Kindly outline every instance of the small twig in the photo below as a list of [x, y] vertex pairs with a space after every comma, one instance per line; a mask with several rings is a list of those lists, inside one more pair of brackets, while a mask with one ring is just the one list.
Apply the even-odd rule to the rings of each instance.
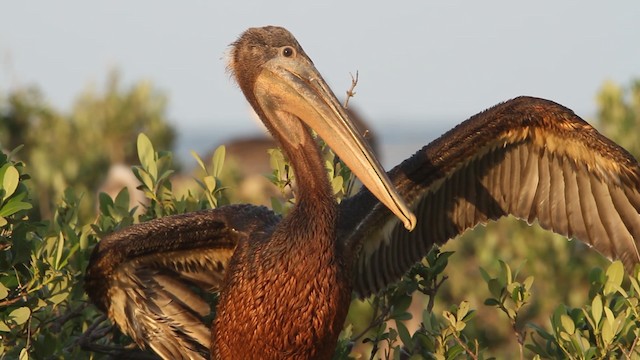
[[638, 343], [639, 338], [637, 335], [636, 337], [631, 345], [629, 350], [628, 351], [624, 348], [621, 345], [620, 348], [624, 355], [625, 359], [629, 359], [628, 360], [632, 359], [632, 356], [634, 352], [634, 350]]
[[476, 360], [478, 359], [478, 358], [477, 354], [474, 354], [466, 345], [456, 334], [455, 332], [452, 332], [452, 334], [456, 340], [470, 357]]
[[512, 326], [514, 332], [519, 346], [520, 360], [524, 360], [524, 343], [526, 339], [526, 332], [524, 332], [524, 334], [517, 330], [515, 321], [514, 319]]
[[26, 349], [28, 355], [31, 345], [31, 338], [32, 334], [31, 329], [31, 324], [33, 316], [33, 313], [31, 312], [28, 319], [27, 326], [27, 335], [24, 349]]
[[377, 303], [373, 310], [373, 317], [369, 325], [362, 331], [357, 335], [352, 337], [350, 341], [355, 342], [365, 335], [372, 329], [376, 327], [381, 325], [384, 321], [385, 317], [390, 313], [390, 307], [385, 307], [381, 310], [381, 314], [376, 317], [376, 313], [378, 312], [378, 305]]
[[21, 290], [20, 291], [15, 297], [1, 301], [0, 302], [0, 308], [4, 307], [9, 306], [23, 299], [23, 297], [27, 295], [28, 293], [25, 289]]
[[355, 77], [350, 72], [351, 80], [351, 86], [346, 92], [347, 96], [345, 100], [344, 107], [345, 109], [348, 108], [349, 101], [351, 97], [354, 97], [356, 93], [354, 90], [357, 85], [358, 81], [358, 71], [356, 71]]
[[374, 360], [375, 358], [375, 356], [378, 351], [378, 341], [374, 342], [373, 341], [373, 346], [370, 355], [369, 360]]
[[447, 276], [443, 276], [439, 283], [438, 281], [437, 283], [437, 279], [434, 279], [436, 282], [434, 286], [430, 289], [424, 293], [429, 296], [429, 300], [427, 306], [427, 308], [428, 312], [432, 312], [433, 308], [435, 304], [435, 296], [438, 291], [440, 287], [448, 278]]
[[526, 338], [526, 332], [522, 332], [517, 329], [517, 320], [519, 308], [516, 310], [516, 314], [514, 318], [511, 318], [507, 309], [503, 304], [500, 304], [498, 308], [504, 312], [509, 318], [511, 324], [512, 330], [516, 338], [519, 347], [520, 359], [524, 359], [524, 345]]
[[[630, 355], [634, 353], [634, 351], [637, 345], [638, 345], [638, 341], [639, 339], [637, 335], [636, 338], [634, 340], [630, 349]], [[628, 356], [630, 357], [632, 356]]]

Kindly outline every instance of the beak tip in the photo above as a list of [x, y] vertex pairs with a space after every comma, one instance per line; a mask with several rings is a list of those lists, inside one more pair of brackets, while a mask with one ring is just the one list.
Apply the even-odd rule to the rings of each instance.
[[414, 230], [417, 222], [415, 215], [413, 213], [409, 213], [406, 218], [404, 222], [404, 225], [407, 230], [410, 231]]

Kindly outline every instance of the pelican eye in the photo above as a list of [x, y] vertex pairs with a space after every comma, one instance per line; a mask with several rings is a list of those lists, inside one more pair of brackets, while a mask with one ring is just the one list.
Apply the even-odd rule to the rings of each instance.
[[286, 46], [287, 47], [283, 47], [282, 51], [282, 55], [285, 57], [292, 57], [295, 53], [294, 49], [292, 47]]

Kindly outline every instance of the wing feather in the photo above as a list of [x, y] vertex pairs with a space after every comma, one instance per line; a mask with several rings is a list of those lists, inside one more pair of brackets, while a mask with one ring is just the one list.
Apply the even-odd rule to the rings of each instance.
[[428, 145], [390, 172], [389, 176], [400, 193], [411, 205], [418, 219], [417, 229], [410, 233], [403, 229], [401, 224], [364, 189], [355, 197], [344, 201], [340, 204], [342, 213], [356, 213], [341, 219], [340, 235], [356, 266], [355, 290], [362, 296], [378, 291], [399, 278], [435, 244], [442, 244], [476, 225], [511, 214], [530, 223], [537, 222], [544, 228], [586, 242], [610, 259], [621, 259], [629, 272], [640, 260], [638, 245], [640, 241], [640, 166], [630, 154], [599, 133], [570, 110], [547, 100], [522, 97], [498, 105], [471, 118]]
[[565, 186], [562, 170], [562, 158], [554, 155], [550, 160], [550, 184], [549, 193], [550, 221], [551, 219], [550, 225], [556, 232], [566, 236], [568, 235], [568, 222], [566, 209]]
[[204, 320], [212, 313], [212, 306], [205, 300], [206, 292], [216, 292], [223, 286], [227, 265], [238, 243], [247, 240], [259, 232], [269, 232], [280, 219], [266, 208], [248, 205], [233, 205], [216, 209], [166, 217], [135, 225], [106, 236], [94, 249], [85, 280], [85, 287], [90, 299], [142, 348], [151, 348], [164, 359], [209, 359], [210, 338], [210, 324]]

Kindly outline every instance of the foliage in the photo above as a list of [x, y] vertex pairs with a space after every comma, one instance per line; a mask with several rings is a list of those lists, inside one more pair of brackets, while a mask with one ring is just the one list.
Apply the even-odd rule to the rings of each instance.
[[616, 261], [609, 266], [606, 271], [596, 268], [590, 273], [591, 285], [587, 304], [577, 308], [569, 308], [564, 305], [559, 305], [553, 314], [551, 320], [552, 331], [534, 325], [537, 334], [532, 343], [527, 345], [532, 351], [546, 358], [559, 359], [569, 358], [582, 359], [638, 358], [640, 354], [640, 347], [638, 343], [640, 320], [640, 267], [636, 271], [634, 276], [630, 277], [628, 286], [623, 286], [624, 270], [621, 261]]
[[[0, 154], [0, 168], [8, 169], [0, 177], [4, 186], [4, 198], [0, 211], [5, 221], [0, 227], [0, 333], [2, 340], [0, 347], [0, 358], [22, 359], [47, 357], [51, 354], [67, 354], [77, 357], [82, 351], [73, 344], [87, 324], [86, 317], [81, 315], [87, 308], [85, 301], [82, 286], [76, 286], [80, 281], [88, 260], [87, 227], [77, 223], [78, 200], [71, 191], [67, 192], [63, 203], [58, 209], [54, 218], [49, 222], [32, 221], [28, 215], [30, 195], [25, 183], [29, 178], [24, 172], [24, 164]], [[17, 185], [5, 186], [15, 183], [16, 172], [19, 176]], [[88, 309], [87, 314], [96, 312]]]
[[[149, 353], [131, 350], [131, 340], [119, 333], [89, 302], [83, 290], [83, 277], [92, 247], [102, 236], [131, 224], [162, 216], [226, 205], [235, 185], [219, 179], [224, 165], [224, 147], [205, 161], [194, 153], [200, 172], [195, 189], [175, 189], [171, 180], [175, 170], [171, 152], [155, 150], [169, 146], [163, 141], [137, 134], [140, 130], [163, 133], [162, 127], [137, 127], [131, 124], [141, 120], [130, 114], [147, 114], [153, 123], [163, 123], [163, 100], [147, 87], [134, 87], [123, 95], [116, 78], [103, 96], [88, 95], [80, 99], [73, 116], [61, 116], [47, 106], [38, 91], [28, 90], [11, 96], [1, 112], [0, 133], [0, 142], [5, 148], [17, 150], [0, 155], [0, 359], [49, 359], [122, 357], [149, 358]], [[336, 353], [336, 358], [432, 359], [518, 357], [597, 359], [640, 357], [637, 341], [640, 285], [640, 270], [627, 280], [618, 261], [605, 267], [606, 261], [582, 245], [509, 218], [468, 233], [441, 248], [435, 248], [399, 282], [378, 295], [353, 302]], [[104, 165], [121, 156], [105, 149], [126, 143], [123, 158], [132, 161], [131, 153], [138, 153], [134, 172], [148, 203], [138, 210], [130, 208], [128, 190], [122, 190], [114, 199], [104, 194], [97, 196], [97, 206], [87, 206]], [[281, 193], [271, 201], [275, 210], [285, 213], [295, 202], [295, 177], [280, 150], [272, 151], [273, 173], [270, 178]], [[609, 99], [600, 111], [605, 131], [638, 115], [637, 105], [630, 106], [623, 93], [604, 89]], [[333, 190], [340, 200], [356, 191], [356, 180], [324, 145], [323, 153]], [[127, 129], [99, 136], [100, 123]], [[43, 218], [35, 211], [51, 204], [50, 216]], [[74, 141], [48, 141], [51, 134]], [[48, 192], [47, 200], [42, 202], [42, 192]], [[512, 264], [519, 264], [517, 272], [511, 270]], [[118, 118], [129, 123], [115, 125]], [[79, 155], [70, 160], [68, 153]]]
[[[452, 252], [442, 252], [437, 248], [433, 248], [421, 263], [416, 264], [401, 280], [378, 295], [366, 300], [367, 305], [371, 307], [371, 320], [359, 334], [349, 338], [352, 343], [364, 338], [361, 344], [371, 344], [369, 351], [371, 360], [377, 356], [397, 359], [411, 355], [418, 358], [450, 359], [465, 353], [469, 356], [478, 356], [479, 344], [475, 339], [468, 338], [462, 332], [474, 314], [466, 300], [457, 305], [453, 305], [443, 311], [441, 316], [436, 316], [433, 310], [438, 290], [446, 279], [443, 272], [447, 265]], [[410, 309], [416, 291], [428, 297], [428, 305], [415, 314]], [[419, 328], [412, 334], [405, 322], [417, 315], [421, 315]], [[349, 321], [357, 321], [357, 317], [350, 316]]]
[[640, 132], [640, 79], [633, 80], [627, 89], [611, 81], [607, 81], [603, 84], [596, 97], [598, 105], [598, 121], [604, 132], [637, 158], [640, 158], [640, 141], [638, 141], [638, 135]]
[[171, 148], [175, 137], [175, 132], [168, 124], [166, 116], [167, 99], [163, 93], [154, 88], [150, 81], [140, 81], [122, 90], [120, 75], [117, 71], [112, 71], [107, 78], [105, 87], [102, 92], [97, 92], [91, 87], [85, 90], [76, 101], [70, 119], [75, 124], [87, 143], [97, 145], [96, 152], [107, 155], [111, 164], [121, 163], [133, 164], [137, 161], [135, 147], [137, 134], [146, 133], [157, 145], [164, 149]]
[[[49, 106], [40, 91], [35, 87], [16, 90], [0, 101], [0, 149], [13, 149], [24, 144], [23, 150], [16, 154], [16, 158], [28, 164], [31, 178], [31, 194], [34, 200], [33, 204], [38, 211], [30, 215], [43, 219], [51, 219], [57, 205], [67, 188], [73, 188], [77, 194], [95, 194], [110, 166], [116, 164], [132, 164], [136, 161], [135, 140], [139, 132], [146, 132], [155, 143], [163, 148], [171, 148], [176, 133], [168, 124], [166, 116], [166, 97], [148, 82], [142, 81], [123, 89], [118, 72], [114, 71], [107, 78], [105, 89], [100, 93], [89, 87], [78, 98], [70, 114], [62, 114]], [[95, 209], [95, 198], [85, 195], [81, 204], [81, 217]]]

